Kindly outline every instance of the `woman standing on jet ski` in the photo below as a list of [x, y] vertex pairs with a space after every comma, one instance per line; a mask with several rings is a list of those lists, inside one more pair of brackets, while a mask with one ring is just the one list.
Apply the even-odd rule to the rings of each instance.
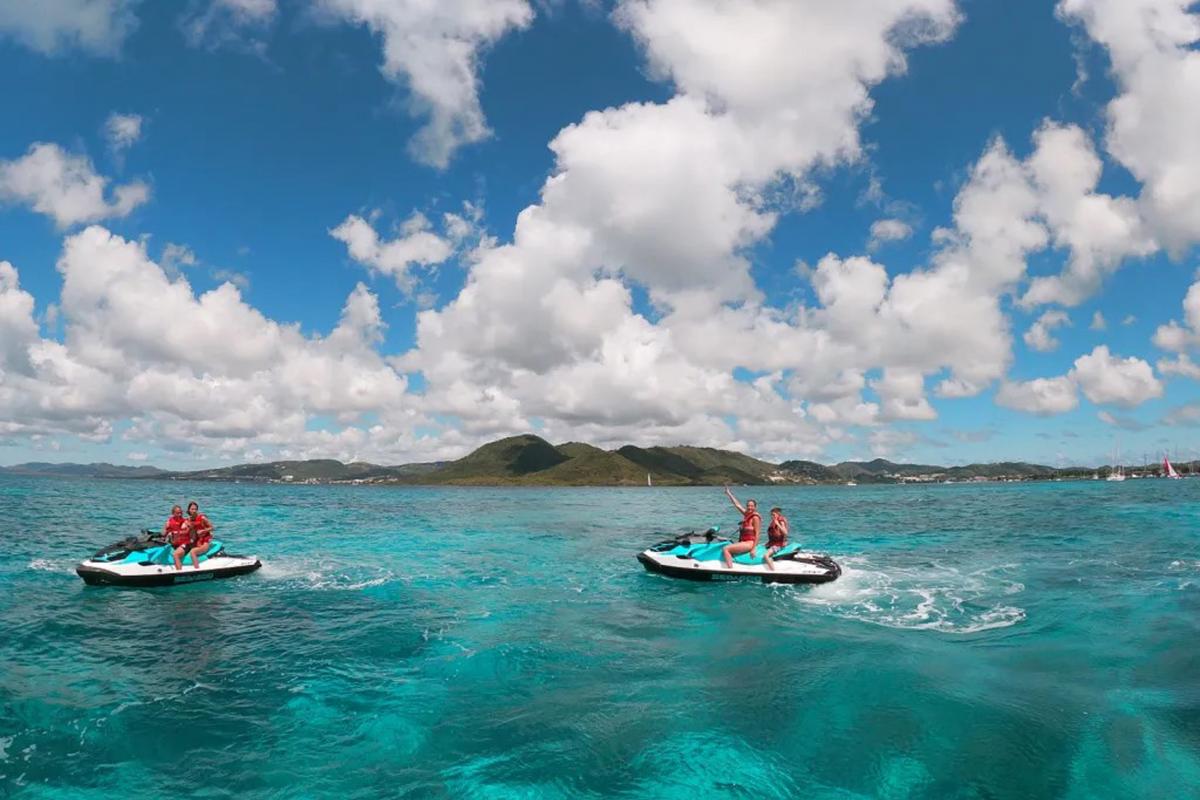
[[729, 488], [725, 486], [725, 492], [736, 509], [744, 515], [739, 527], [739, 541], [725, 546], [722, 551], [722, 557], [727, 569], [732, 569], [734, 556], [744, 553], [753, 553], [757, 545], [761, 530], [761, 516], [757, 511], [757, 502], [752, 499], [747, 501], [746, 506], [742, 506], [734, 496]]

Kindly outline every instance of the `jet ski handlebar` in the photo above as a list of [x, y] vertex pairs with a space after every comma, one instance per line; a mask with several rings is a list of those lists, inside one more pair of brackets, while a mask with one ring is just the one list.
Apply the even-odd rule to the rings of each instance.
[[162, 531], [143, 528], [141, 532], [142, 537], [151, 541], [164, 542], [168, 539]]
[[679, 534], [653, 545], [650, 549], [656, 552], [665, 552], [682, 545], [703, 544], [710, 544], [719, 539], [719, 526], [714, 526], [701, 533], [695, 531]]

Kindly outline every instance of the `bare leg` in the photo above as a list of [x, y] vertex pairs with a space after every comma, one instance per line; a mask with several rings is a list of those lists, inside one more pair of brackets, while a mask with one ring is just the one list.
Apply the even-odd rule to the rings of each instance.
[[722, 549], [722, 557], [726, 567], [732, 570], [733, 564], [732, 560], [734, 556], [744, 553], [752, 552], [756, 546], [756, 542], [750, 541], [731, 543]]
[[772, 556], [779, 549], [774, 547], [769, 547], [765, 549], [764, 557], [764, 561], [769, 569], [774, 570], [775, 568]]
[[184, 547], [180, 546], [173, 549], [173, 556], [175, 568], [177, 570], [182, 570], [182, 558], [184, 551]]
[[202, 547], [192, 548], [191, 553], [193, 564], [196, 569], [199, 569], [199, 557], [207, 552], [211, 545], [212, 544], [207, 544]]

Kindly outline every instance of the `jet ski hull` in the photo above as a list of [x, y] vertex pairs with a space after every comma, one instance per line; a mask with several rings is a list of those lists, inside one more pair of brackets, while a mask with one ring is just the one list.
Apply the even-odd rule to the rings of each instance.
[[763, 561], [764, 548], [760, 546], [753, 556], [746, 554], [735, 557], [733, 568], [726, 568], [721, 558], [721, 549], [731, 541], [718, 538], [710, 534], [701, 535], [693, 534], [662, 542], [637, 555], [637, 559], [647, 571], [674, 578], [696, 581], [733, 581], [748, 580], [766, 583], [793, 584], [820, 584], [836, 580], [841, 574], [841, 567], [829, 557], [802, 552], [795, 546], [786, 547], [774, 556], [774, 570]]
[[188, 560], [182, 570], [176, 570], [173, 565], [113, 565], [87, 561], [81, 563], [76, 569], [77, 574], [90, 586], [157, 587], [178, 585], [232, 577], [252, 573], [261, 567], [261, 561], [252, 557], [236, 557], [224, 556], [202, 562], [199, 569], [194, 568]]
[[200, 556], [198, 568], [193, 565], [189, 556], [185, 556], [183, 568], [176, 571], [173, 561], [172, 548], [144, 530], [141, 535], [127, 539], [105, 548], [77, 566], [76, 572], [87, 585], [142, 587], [171, 586], [227, 578], [250, 573], [260, 568], [262, 563], [255, 557], [234, 555], [226, 552], [222, 542], [213, 539], [207, 552]]

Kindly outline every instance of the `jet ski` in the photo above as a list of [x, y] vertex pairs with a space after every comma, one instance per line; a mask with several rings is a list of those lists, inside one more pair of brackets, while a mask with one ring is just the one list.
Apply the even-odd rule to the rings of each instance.
[[185, 556], [182, 570], [175, 570], [172, 553], [173, 548], [157, 534], [144, 530], [138, 535], [127, 538], [102, 549], [76, 567], [76, 573], [89, 585], [105, 585], [141, 587], [168, 586], [231, 577], [252, 572], [260, 568], [262, 563], [255, 557], [228, 554], [222, 542], [214, 538], [208, 551], [199, 557], [199, 568], [192, 565], [190, 555]]
[[718, 528], [711, 528], [703, 534], [692, 532], [661, 542], [638, 554], [637, 558], [647, 571], [689, 580], [759, 580], [764, 583], [827, 583], [841, 576], [841, 567], [828, 556], [802, 552], [797, 545], [789, 545], [773, 555], [774, 570], [767, 566], [763, 558], [765, 547], [761, 545], [753, 552], [734, 556], [732, 569], [725, 567], [722, 557], [722, 549], [732, 540], [718, 536]]

